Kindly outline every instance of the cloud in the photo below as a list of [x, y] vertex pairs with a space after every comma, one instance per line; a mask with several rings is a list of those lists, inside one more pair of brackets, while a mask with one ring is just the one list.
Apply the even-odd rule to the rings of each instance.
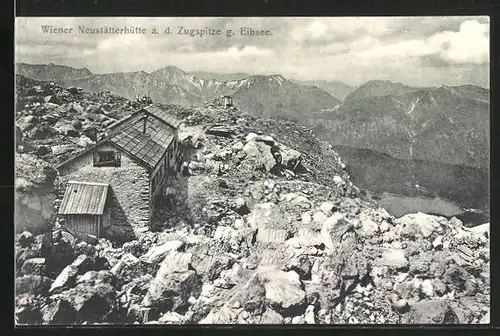
[[475, 20], [468, 20], [461, 23], [458, 31], [444, 31], [436, 33], [427, 38], [423, 36], [417, 39], [407, 39], [400, 41], [386, 41], [378, 39], [366, 39], [360, 44], [362, 48], [353, 44], [349, 51], [350, 57], [354, 58], [361, 64], [368, 64], [381, 61], [391, 62], [395, 63], [402, 62], [409, 62], [419, 60], [436, 66], [469, 64], [481, 64], [489, 62], [489, 29], [487, 24], [479, 22]]
[[120, 53], [124, 51], [131, 51], [131, 49], [139, 49], [148, 48], [148, 44], [142, 36], [138, 35], [120, 35], [108, 38], [107, 38], [102, 41], [97, 45], [96, 50], [98, 52], [111, 52]]
[[305, 43], [313, 41], [322, 41], [326, 42], [341, 41], [345, 41], [351, 38], [356, 38], [360, 36], [383, 36], [391, 33], [390, 24], [390, 19], [387, 18], [343, 17], [333, 18], [297, 19], [295, 27], [291, 30], [290, 35], [294, 42]]
[[404, 58], [408, 58], [425, 55], [433, 52], [428, 49], [425, 41], [419, 40], [410, 40], [384, 45], [380, 45], [364, 50], [356, 52], [355, 56], [363, 59], [375, 61], [381, 59], [391, 60]]
[[484, 23], [480, 23], [476, 20], [467, 20], [462, 23], [458, 32], [447, 31], [435, 34], [429, 38], [428, 43], [432, 46], [439, 48], [437, 56], [448, 63], [463, 64], [469, 63], [476, 64], [489, 63], [489, 25]]
[[273, 51], [269, 49], [255, 47], [255, 46], [250, 45], [248, 46], [244, 46], [243, 48], [239, 48], [236, 46], [230, 47], [227, 51], [228, 56], [237, 58], [241, 57], [254, 56], [269, 55], [273, 54]]
[[[185, 70], [201, 70], [218, 72], [281, 73], [286, 76], [307, 79], [341, 80], [353, 85], [359, 85], [363, 81], [376, 78], [404, 81], [410, 85], [429, 85], [429, 81], [443, 82], [472, 80], [477, 84], [483, 85], [486, 80], [484, 74], [489, 62], [489, 17], [446, 17], [279, 17], [189, 18], [184, 17], [168, 18], [102, 18], [17, 18], [15, 27], [16, 51], [16, 61], [35, 63], [59, 63], [76, 67], [86, 67], [96, 73], [145, 70], [150, 71], [169, 65], [177, 66]], [[172, 34], [147, 35], [61, 34], [42, 34], [40, 25], [50, 25], [61, 27], [139, 26], [149, 29], [156, 28], [162, 31], [167, 27], [171, 28]], [[222, 29], [221, 36], [192, 37], [176, 33], [179, 27], [191, 29]], [[240, 35], [239, 31], [243, 26], [257, 30], [267, 29], [273, 33], [269, 37]], [[234, 31], [234, 35], [228, 38], [225, 32], [228, 28]]]

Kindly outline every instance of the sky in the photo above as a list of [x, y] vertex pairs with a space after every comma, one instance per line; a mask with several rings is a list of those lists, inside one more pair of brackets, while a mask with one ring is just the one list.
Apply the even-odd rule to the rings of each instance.
[[[26, 17], [16, 18], [15, 33], [15, 61], [36, 64], [46, 64], [51, 63], [79, 68], [87, 68], [94, 73], [124, 72], [144, 70], [148, 72], [167, 66], [176, 66], [186, 71], [204, 71], [224, 73], [277, 74], [300, 80], [336, 80], [355, 86], [374, 79], [390, 80], [413, 86], [428, 86], [473, 84], [489, 88], [489, 38], [490, 22], [487, 16], [437, 16], [433, 17], [312, 17], [192, 18], [117, 18], [113, 17], [85, 18], [40, 18]], [[142, 28], [147, 30], [147, 34], [111, 34], [81, 33], [78, 28], [99, 28], [107, 26], [117, 28]], [[180, 28], [187, 29], [215, 30], [220, 29], [221, 35], [192, 36], [178, 33]], [[71, 32], [55, 34], [44, 33], [41, 26], [51, 26], [61, 28], [74, 28]], [[241, 29], [247, 27], [259, 31], [269, 31], [270, 35], [254, 36], [241, 34]], [[157, 28], [158, 34], [152, 34], [152, 28]], [[232, 30], [232, 36], [227, 36], [227, 30]], [[170, 34], [163, 33], [170, 26]]]

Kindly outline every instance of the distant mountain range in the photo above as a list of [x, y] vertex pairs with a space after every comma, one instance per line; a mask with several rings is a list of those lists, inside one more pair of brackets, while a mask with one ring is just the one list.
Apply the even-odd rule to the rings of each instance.
[[287, 79], [278, 74], [268, 75], [250, 75], [246, 73], [222, 74], [207, 72], [186, 72], [174, 66], [168, 66], [149, 73], [143, 71], [118, 73], [94, 74], [87, 69], [79, 69], [51, 64], [45, 65], [35, 65], [17, 63], [17, 73], [36, 80], [53, 81], [65, 86], [74, 85], [91, 92], [109, 91], [129, 99], [149, 93], [154, 102], [184, 105], [199, 105], [208, 99], [224, 94], [232, 95], [234, 104], [239, 108], [260, 117], [293, 119], [315, 129], [318, 134], [335, 145], [342, 145], [370, 149], [389, 154], [401, 159], [418, 159], [485, 168], [489, 167], [489, 90], [471, 85], [419, 88], [382, 80], [370, 81], [355, 89], [341, 82], [329, 81], [300, 81]]
[[88, 69], [75, 69], [51, 64], [47, 65], [32, 65], [19, 62], [16, 66], [17, 74], [38, 80], [56, 81], [60, 84], [78, 86], [89, 92], [110, 91], [129, 99], [148, 94], [154, 102], [185, 105], [198, 105], [211, 98], [224, 94], [232, 95], [234, 103], [241, 109], [247, 109], [253, 111], [257, 116], [299, 119], [310, 111], [316, 111], [340, 105], [340, 100], [319, 88], [295, 83], [278, 74], [270, 75], [256, 75], [239, 79], [224, 81], [214, 79], [212, 74], [209, 79], [199, 77], [172, 66], [168, 66], [149, 73], [143, 71], [135, 72], [99, 74], [92, 74]]

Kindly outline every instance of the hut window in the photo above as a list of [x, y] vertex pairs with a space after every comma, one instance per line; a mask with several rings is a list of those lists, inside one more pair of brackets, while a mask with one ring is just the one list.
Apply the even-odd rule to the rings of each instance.
[[94, 166], [99, 167], [117, 167], [121, 166], [121, 157], [120, 153], [115, 151], [109, 150], [101, 150], [103, 151], [98, 151], [94, 153]]

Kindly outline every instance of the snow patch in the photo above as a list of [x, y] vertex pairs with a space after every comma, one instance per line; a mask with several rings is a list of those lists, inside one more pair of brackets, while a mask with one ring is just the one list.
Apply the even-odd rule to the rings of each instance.
[[412, 103], [410, 108], [407, 114], [409, 115], [412, 114], [412, 113], [414, 110], [419, 101], [420, 101], [421, 98], [422, 97], [418, 96], [415, 102]]

